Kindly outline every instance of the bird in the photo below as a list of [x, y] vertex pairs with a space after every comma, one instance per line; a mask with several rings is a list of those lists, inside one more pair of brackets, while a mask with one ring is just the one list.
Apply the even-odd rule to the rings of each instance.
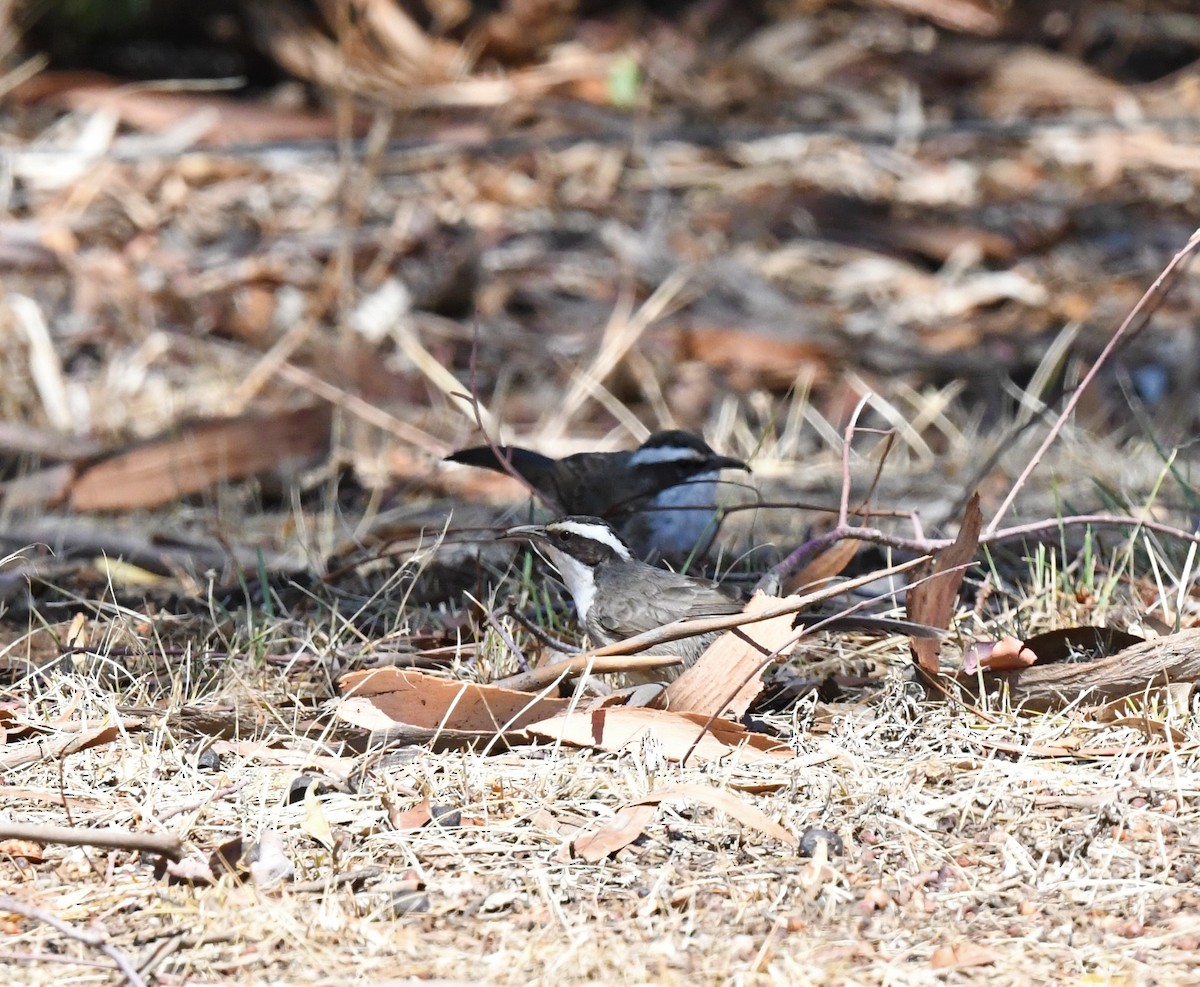
[[[636, 558], [611, 525], [597, 516], [566, 516], [545, 524], [518, 525], [500, 534], [501, 539], [527, 539], [556, 568], [573, 600], [579, 622], [595, 644], [607, 646], [682, 619], [724, 616], [743, 612], [744, 602], [706, 580], [650, 565]], [[939, 629], [897, 618], [849, 613], [832, 614], [808, 612], [798, 616], [793, 626], [820, 624], [824, 629], [895, 633], [936, 640], [945, 634]], [[724, 631], [709, 631], [646, 648], [638, 654], [678, 656], [688, 669]], [[676, 678], [680, 670], [659, 669], [644, 673], [625, 673], [625, 682], [630, 685]]]
[[524, 448], [481, 446], [464, 449], [445, 457], [449, 461], [496, 471], [518, 473], [533, 489], [541, 501], [556, 515], [597, 517], [608, 521], [637, 559], [674, 565], [705, 556], [716, 534], [716, 487], [721, 469], [751, 470], [745, 461], [716, 453], [701, 437], [683, 430], [666, 430], [653, 433], [637, 449], [612, 452], [582, 452], [558, 460]]
[[[592, 516], [571, 515], [543, 524], [520, 525], [505, 530], [502, 539], [527, 539], [557, 570], [574, 602], [579, 622], [595, 644], [612, 644], [677, 620], [740, 613], [744, 604], [708, 581], [648, 564], [634, 557], [630, 548], [604, 519]], [[686, 668], [693, 664], [721, 632], [711, 632], [646, 648], [641, 654], [679, 656]], [[661, 669], [648, 673], [626, 673], [628, 684], [674, 678], [677, 672]]]

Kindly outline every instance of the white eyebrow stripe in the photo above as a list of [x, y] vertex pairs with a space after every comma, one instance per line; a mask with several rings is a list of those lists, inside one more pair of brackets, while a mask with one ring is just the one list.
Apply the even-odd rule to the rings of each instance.
[[642, 447], [632, 453], [629, 460], [629, 465], [633, 467], [647, 464], [673, 462], [705, 462], [710, 456], [698, 449], [685, 446], [658, 446], [656, 447]]
[[619, 557], [627, 561], [631, 560], [631, 555], [628, 549], [611, 529], [605, 525], [568, 520], [554, 522], [546, 527], [548, 531], [566, 531], [607, 545], [614, 550]]

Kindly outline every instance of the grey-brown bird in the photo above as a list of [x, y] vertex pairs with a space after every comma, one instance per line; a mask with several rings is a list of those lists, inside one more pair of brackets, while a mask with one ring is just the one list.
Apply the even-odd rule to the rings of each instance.
[[716, 491], [721, 469], [750, 470], [745, 461], [717, 454], [701, 437], [678, 429], [653, 433], [637, 450], [579, 453], [557, 460], [520, 447], [474, 447], [451, 454], [447, 460], [507, 473], [504, 461], [536, 491], [540, 500], [556, 515], [598, 517], [608, 522], [638, 559], [665, 560], [673, 564], [706, 554], [716, 532]]
[[[543, 525], [521, 525], [509, 529], [500, 537], [526, 539], [556, 568], [574, 602], [579, 622], [595, 644], [612, 644], [684, 618], [698, 618], [736, 614], [744, 610], [742, 602], [705, 580], [654, 567], [637, 559], [608, 523], [597, 517], [568, 516]], [[938, 637], [939, 631], [903, 620], [869, 615], [845, 614], [827, 615], [807, 613], [796, 622], [821, 622], [830, 629], [856, 630]], [[722, 632], [714, 631], [652, 646], [639, 653], [653, 655], [677, 655], [689, 668]], [[646, 673], [630, 673], [625, 676], [629, 683], [672, 680], [680, 670], [661, 669]]]
[[[637, 559], [607, 523], [596, 517], [570, 516], [542, 525], [523, 525], [508, 529], [502, 537], [529, 539], [558, 571], [574, 601], [579, 622], [596, 645], [614, 643], [683, 618], [734, 614], [742, 611], [742, 603], [706, 581], [649, 565]], [[720, 633], [712, 632], [648, 648], [641, 653], [678, 655], [688, 668]], [[626, 675], [630, 682], [674, 679], [679, 670], [662, 669], [643, 675]]]

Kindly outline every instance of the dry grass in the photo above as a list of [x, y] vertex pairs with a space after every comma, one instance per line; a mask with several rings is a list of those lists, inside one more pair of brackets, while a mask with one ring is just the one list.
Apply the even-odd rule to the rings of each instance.
[[[678, 765], [651, 743], [615, 754], [538, 744], [485, 754], [421, 746], [371, 753], [331, 712], [340, 673], [376, 661], [422, 661], [483, 682], [514, 672], [514, 656], [472, 608], [514, 598], [564, 635], [552, 592], [488, 540], [515, 498], [439, 462], [485, 423], [548, 454], [629, 446], [657, 427], [703, 428], [715, 448], [753, 460], [753, 489], [729, 489], [731, 501], [778, 505], [729, 516], [725, 556], [760, 570], [837, 512], [847, 412], [865, 403], [849, 466], [855, 503], [874, 482], [875, 523], [899, 534], [952, 532], [973, 489], [990, 517], [1120, 320], [1196, 224], [1197, 137], [1184, 114], [1195, 68], [1152, 81], [1100, 72], [1050, 93], [1023, 43], [958, 36], [941, 66], [942, 29], [876, 4], [821, 3], [773, 16], [711, 46], [700, 22], [615, 25], [602, 53], [531, 38], [541, 62], [503, 75], [452, 41], [411, 36], [376, 3], [346, 36], [265, 20], [269, 51], [302, 78], [335, 83], [348, 126], [347, 86], [406, 110], [377, 110], [367, 141], [222, 148], [211, 121], [249, 136], [291, 120], [264, 100], [250, 118], [151, 86], [107, 93], [100, 102], [5, 103], [0, 302], [0, 554], [44, 542], [56, 553], [0, 567], [0, 820], [178, 835], [189, 880], [132, 851], [0, 842], [0, 901], [0, 967], [8, 984], [114, 984], [119, 960], [146, 984], [659, 984], [1192, 983], [1200, 933], [1194, 858], [1200, 846], [1200, 728], [1189, 701], [1029, 716], [924, 697], [903, 644], [823, 637], [796, 653], [788, 673], [844, 677], [835, 703], [809, 697], [764, 717], [795, 752], [779, 763]], [[1109, 363], [1016, 506], [1025, 521], [1102, 508], [1193, 528], [1194, 330], [1200, 279], [1187, 272], [1123, 361]], [[1170, 626], [1196, 624], [1195, 553], [1156, 532], [1073, 530], [992, 552], [970, 579], [957, 626], [965, 638], [1155, 617]], [[12, 496], [18, 480], [202, 419], [306, 405], [336, 408], [326, 456], [165, 509], [91, 518]], [[637, 842], [594, 864], [571, 853], [574, 840], [638, 798], [683, 781], [730, 790], [799, 837], [812, 827], [836, 833], [843, 852], [807, 857], [703, 804], [664, 803]], [[1148, 65], [1177, 47], [1193, 15], [1110, 3], [1119, 49], [1097, 64]], [[215, 853], [232, 841], [278, 843], [294, 875], [275, 887], [242, 862], [223, 869]], [[636, 113], [605, 104], [615, 66], [638, 65]], [[1064, 72], [1073, 57], [1040, 14], [1024, 25]], [[8, 96], [38, 64], [8, 59], [0, 83]], [[496, 114], [416, 113], [416, 108], [498, 104]], [[313, 137], [342, 132], [330, 113]], [[1088, 51], [1085, 22], [1070, 47]]]
[[[35, 862], [11, 853], [0, 862], [0, 882], [24, 901], [84, 930], [101, 930], [150, 983], [325, 983], [439, 979], [476, 983], [682, 983], [1187, 982], [1200, 932], [1194, 883], [1200, 731], [1188, 710], [1169, 712], [1139, 728], [1104, 725], [1071, 712], [1032, 718], [923, 700], [900, 648], [834, 639], [799, 660], [876, 673], [865, 691], [832, 706], [808, 700], [770, 724], [795, 748], [795, 757], [766, 767], [732, 763], [680, 768], [651, 744], [615, 755], [535, 745], [490, 755], [411, 748], [362, 759], [344, 746], [335, 725], [306, 738], [295, 731], [306, 705], [332, 688], [313, 643], [338, 639], [333, 623], [307, 628], [278, 614], [239, 631], [215, 666], [147, 645], [143, 660], [83, 659], [17, 683], [18, 723], [37, 724], [45, 742], [84, 723], [124, 723], [115, 738], [67, 757], [39, 757], [35, 739], [12, 741], [3, 783], [7, 819], [176, 833], [197, 861], [232, 839], [278, 834], [295, 877], [274, 890], [256, 885], [244, 868], [199, 885], [171, 881], [135, 853], [49, 846]], [[619, 806], [680, 780], [731, 789], [798, 836], [815, 826], [838, 834], [845, 852], [813, 860], [704, 806], [664, 804], [640, 841], [598, 864], [571, 857], [573, 835], [608, 821]], [[8, 917], [3, 954], [11, 983], [111, 983], [115, 974], [103, 955], [44, 924]], [[219, 767], [199, 765], [195, 731], [163, 713], [130, 712], [168, 694], [171, 708], [222, 701], [240, 708], [240, 738], [213, 742]], [[100, 652], [129, 637], [136, 615], [116, 611], [86, 625]], [[1061, 601], [1062, 573], [1042, 565], [1043, 586], [1026, 586], [1023, 607], [1054, 620], [1041, 604]], [[315, 804], [286, 797], [299, 774], [319, 775], [333, 786]], [[263, 658], [304, 635], [291, 664]], [[412, 810], [427, 798], [436, 819], [414, 829]], [[942, 969], [951, 954], [978, 967]], [[186, 632], [198, 640], [205, 618], [193, 617]], [[1066, 605], [1056, 621], [1084, 618]]]

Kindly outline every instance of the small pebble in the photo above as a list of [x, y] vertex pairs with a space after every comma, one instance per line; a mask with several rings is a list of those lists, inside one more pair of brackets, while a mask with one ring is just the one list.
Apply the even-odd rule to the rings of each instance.
[[803, 833], [800, 838], [798, 851], [801, 856], [808, 857], [813, 856], [819, 843], [823, 842], [827, 844], [829, 855], [841, 855], [844, 851], [844, 845], [840, 836], [832, 831], [816, 827], [808, 827]]

